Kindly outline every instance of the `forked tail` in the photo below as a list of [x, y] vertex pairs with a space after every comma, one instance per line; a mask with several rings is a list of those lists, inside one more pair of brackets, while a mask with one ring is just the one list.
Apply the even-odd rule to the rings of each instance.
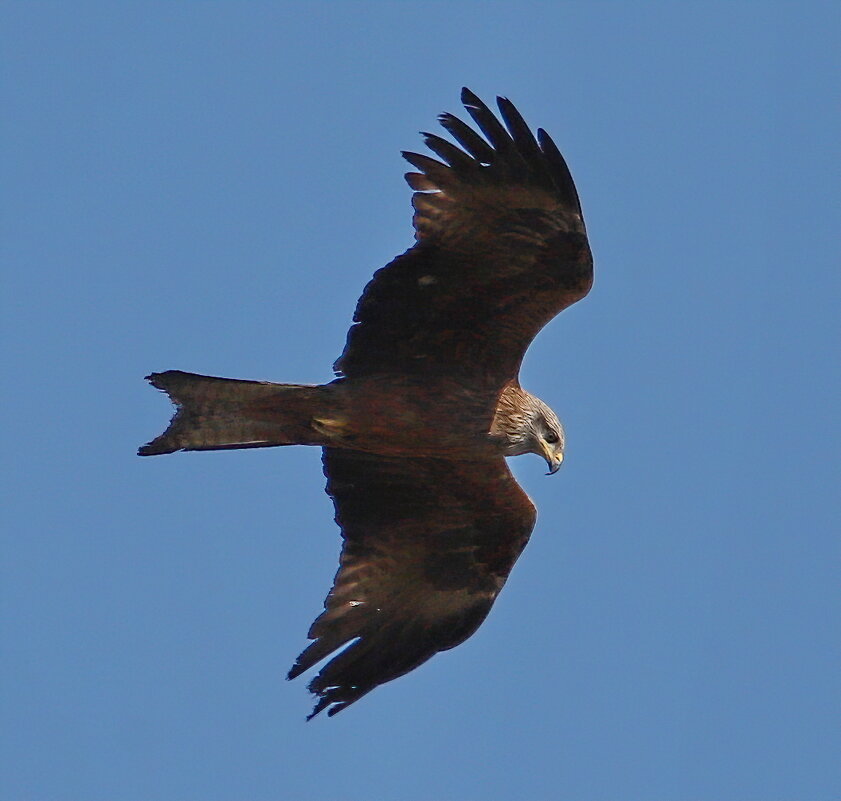
[[177, 408], [166, 432], [138, 450], [138, 454], [144, 456], [170, 453], [181, 450], [203, 450], [249, 448], [293, 444], [321, 444], [319, 434], [312, 426], [312, 421], [324, 403], [324, 388], [311, 385], [293, 385], [212, 377], [172, 370], [146, 376], [153, 386], [166, 392]]

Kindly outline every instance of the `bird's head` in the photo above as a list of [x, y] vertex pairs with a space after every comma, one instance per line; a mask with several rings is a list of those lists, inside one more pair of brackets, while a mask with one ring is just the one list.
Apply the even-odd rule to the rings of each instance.
[[564, 459], [565, 439], [564, 428], [557, 416], [548, 405], [535, 396], [519, 388], [501, 397], [495, 425], [498, 425], [505, 438], [505, 455], [510, 456], [528, 453], [534, 453], [544, 458], [549, 468], [549, 474], [554, 474], [560, 467]]
[[562, 424], [554, 412], [543, 402], [536, 398], [538, 408], [531, 419], [530, 432], [530, 441], [533, 446], [532, 451], [544, 457], [548, 466], [550, 475], [558, 471], [564, 459], [565, 439], [565, 432]]

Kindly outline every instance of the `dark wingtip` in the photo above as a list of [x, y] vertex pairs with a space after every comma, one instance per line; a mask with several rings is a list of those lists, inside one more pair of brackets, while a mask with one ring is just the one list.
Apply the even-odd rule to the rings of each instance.
[[[310, 721], [331, 704], [331, 700], [327, 697], [321, 696], [318, 700], [314, 707], [312, 712], [306, 718], [307, 722]], [[333, 715], [333, 709], [328, 709], [328, 717]]]
[[461, 88], [460, 99], [465, 106], [477, 106], [481, 107], [483, 104], [479, 97], [466, 86]]

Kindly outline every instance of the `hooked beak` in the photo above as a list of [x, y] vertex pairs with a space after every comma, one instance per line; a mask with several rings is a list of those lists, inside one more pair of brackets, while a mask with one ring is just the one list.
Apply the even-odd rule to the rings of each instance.
[[563, 452], [553, 452], [546, 443], [542, 443], [543, 454], [549, 468], [547, 475], [552, 475], [558, 471], [563, 463], [564, 457]]

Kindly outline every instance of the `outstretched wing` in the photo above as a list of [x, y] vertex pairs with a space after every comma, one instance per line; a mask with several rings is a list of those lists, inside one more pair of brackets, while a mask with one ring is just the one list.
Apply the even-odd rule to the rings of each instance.
[[539, 128], [536, 139], [512, 104], [505, 97], [497, 100], [504, 126], [471, 91], [462, 89], [462, 101], [485, 139], [453, 115], [443, 113], [438, 120], [462, 148], [432, 134], [424, 134], [425, 144], [446, 163], [413, 152], [402, 155], [420, 171], [406, 174], [412, 189], [417, 244], [375, 274], [358, 303], [344, 352], [334, 365], [337, 374], [351, 377], [375, 373], [456, 373], [499, 388], [516, 377], [524, 352], [538, 331], [560, 311], [586, 295], [592, 283], [592, 260], [576, 189], [565, 162], [549, 135]]
[[319, 697], [311, 717], [329, 706], [328, 715], [335, 714], [379, 685], [411, 671], [438, 652], [456, 646], [472, 634], [483, 621], [529, 537], [537, 517], [534, 506], [512, 476], [502, 456], [491, 461], [463, 462], [422, 458], [391, 458], [325, 447], [323, 457], [328, 493], [333, 499], [344, 541], [339, 569], [321, 615], [314, 622], [308, 635], [313, 641], [298, 658], [288, 677], [294, 678], [343, 646], [348, 646], [324, 666], [308, 687]]

